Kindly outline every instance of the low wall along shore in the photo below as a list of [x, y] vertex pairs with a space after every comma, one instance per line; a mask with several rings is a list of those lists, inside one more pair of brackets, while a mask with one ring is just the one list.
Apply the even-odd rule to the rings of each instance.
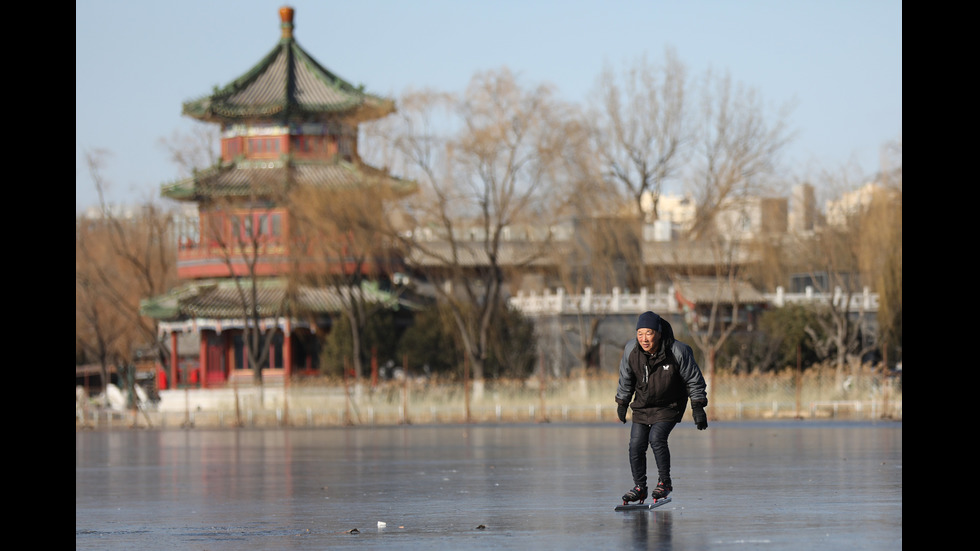
[[[618, 380], [610, 375], [553, 380], [497, 381], [465, 385], [421, 380], [391, 380], [372, 385], [367, 381], [346, 384], [314, 379], [284, 385], [242, 386], [213, 389], [190, 388], [161, 391], [159, 401], [149, 401], [137, 409], [103, 407], [100, 398], [76, 400], [76, 429], [139, 427], [148, 428], [319, 427], [333, 426], [454, 423], [571, 422], [617, 422], [614, 397]], [[809, 370], [798, 377], [793, 372], [747, 376], [717, 375], [709, 383], [709, 420], [791, 419], [902, 420], [901, 377], [870, 370], [843, 378], [825, 370]], [[691, 421], [690, 407], [684, 421]]]

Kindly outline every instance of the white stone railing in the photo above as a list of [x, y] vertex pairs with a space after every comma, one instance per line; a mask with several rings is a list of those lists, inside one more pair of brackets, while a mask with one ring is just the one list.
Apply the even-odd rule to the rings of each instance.
[[617, 288], [610, 294], [596, 295], [588, 287], [582, 295], [567, 295], [562, 288], [554, 292], [546, 291], [540, 295], [535, 293], [525, 294], [521, 292], [510, 300], [510, 304], [526, 314], [552, 314], [567, 313], [571, 314], [606, 313], [640, 313], [646, 311], [680, 312], [679, 306], [676, 302], [672, 288], [668, 293], [650, 293], [645, 287], [637, 294], [621, 291]]
[[[610, 294], [597, 295], [587, 288], [582, 295], [567, 295], [563, 289], [557, 289], [553, 292], [546, 291], [542, 294], [520, 292], [509, 300], [511, 305], [528, 315], [571, 314], [638, 314], [648, 310], [660, 313], [682, 313], [682, 309], [676, 299], [673, 286], [665, 293], [650, 293], [645, 287], [635, 294], [616, 289]], [[817, 293], [810, 287], [803, 293], [786, 293], [780, 286], [775, 293], [762, 293], [770, 305], [778, 307], [789, 304], [804, 303], [830, 303], [839, 306], [846, 297], [840, 288], [836, 289], [834, 293]], [[848, 312], [877, 312], [879, 296], [865, 288], [862, 293], [849, 296]]]
[[838, 287], [831, 293], [816, 293], [812, 287], [807, 287], [805, 293], [785, 293], [782, 287], [778, 287], [776, 293], [769, 293], [763, 294], [771, 305], [778, 307], [793, 303], [805, 303], [822, 302], [839, 306], [847, 299], [849, 303], [847, 308], [848, 312], [877, 312], [879, 307], [879, 293], [873, 293], [866, 287], [859, 293], [853, 293], [850, 297], [846, 297], [844, 292]]

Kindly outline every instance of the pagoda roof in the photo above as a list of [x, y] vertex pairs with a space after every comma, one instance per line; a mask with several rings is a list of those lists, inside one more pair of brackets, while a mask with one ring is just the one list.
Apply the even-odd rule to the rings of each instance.
[[183, 104], [183, 114], [202, 121], [226, 123], [263, 120], [314, 120], [343, 119], [353, 123], [380, 118], [393, 112], [395, 108], [392, 100], [366, 93], [362, 86], [354, 86], [324, 67], [303, 49], [293, 37], [293, 8], [285, 6], [280, 9], [282, 35], [278, 43], [261, 61], [244, 74], [225, 86], [208, 95]]
[[340, 191], [361, 188], [366, 184], [384, 185], [394, 192], [400, 194], [408, 194], [416, 191], [417, 183], [391, 176], [378, 169], [362, 163], [354, 163], [338, 159], [330, 162], [293, 160], [284, 157], [274, 161], [239, 160], [233, 163], [218, 165], [195, 172], [193, 176], [162, 186], [161, 196], [171, 199], [185, 201], [196, 201], [226, 197], [254, 196], [276, 198], [292, 186], [308, 186]]
[[[164, 294], [141, 301], [141, 314], [158, 320], [175, 321], [194, 319], [239, 319], [243, 317], [242, 296], [234, 280], [221, 279], [188, 282]], [[294, 300], [290, 306], [286, 306], [288, 282], [282, 278], [261, 278], [256, 281], [256, 297], [257, 311], [260, 318], [274, 318], [306, 314], [333, 313], [344, 311], [353, 289], [340, 287], [319, 287], [299, 286], [296, 290]], [[361, 287], [366, 300], [396, 309], [400, 307], [417, 308], [417, 305], [377, 288], [377, 286], [366, 283]], [[250, 293], [245, 292], [245, 300], [251, 301]], [[252, 282], [246, 281], [241, 285], [250, 286]]]

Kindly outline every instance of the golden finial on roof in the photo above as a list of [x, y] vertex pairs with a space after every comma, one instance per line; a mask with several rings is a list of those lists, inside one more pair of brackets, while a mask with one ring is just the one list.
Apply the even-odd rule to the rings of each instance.
[[282, 36], [283, 39], [292, 39], [294, 24], [293, 26], [294, 9], [289, 6], [282, 6], [279, 10], [281, 20]]

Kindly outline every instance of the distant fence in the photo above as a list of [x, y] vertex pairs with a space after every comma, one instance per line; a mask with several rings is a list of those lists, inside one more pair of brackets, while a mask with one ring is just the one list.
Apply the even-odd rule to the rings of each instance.
[[[314, 427], [362, 425], [546, 422], [616, 422], [616, 377], [596, 376], [554, 380], [497, 381], [463, 392], [463, 385], [420, 380], [383, 382], [374, 387], [364, 384], [346, 386], [324, 381], [292, 385], [214, 389], [180, 389], [161, 392], [161, 400], [136, 410], [107, 410], [90, 400], [76, 405], [76, 429], [143, 427], [164, 428]], [[798, 376], [791, 372], [757, 375], [716, 375], [709, 385], [709, 420], [734, 420], [789, 419], [902, 420], [901, 377], [869, 369], [840, 378], [828, 369], [811, 369]], [[692, 420], [689, 407], [684, 420]]]
[[[584, 314], [615, 314], [619, 313], [636, 314], [650, 310], [660, 313], [683, 313], [684, 309], [677, 300], [674, 286], [669, 286], [665, 292], [652, 292], [643, 287], [637, 294], [615, 288], [611, 294], [595, 294], [588, 288], [581, 294], [568, 294], [560, 287], [553, 292], [546, 290], [541, 294], [520, 292], [508, 300], [511, 305], [529, 316], [565, 314], [569, 313]], [[775, 293], [762, 293], [766, 302], [777, 307], [789, 304], [832, 304], [841, 308], [846, 300], [846, 311], [877, 313], [879, 306], [879, 295], [865, 286], [860, 293], [845, 293], [839, 286], [829, 293], [819, 293], [812, 287], [807, 287], [803, 293], [788, 293], [780, 286]]]

